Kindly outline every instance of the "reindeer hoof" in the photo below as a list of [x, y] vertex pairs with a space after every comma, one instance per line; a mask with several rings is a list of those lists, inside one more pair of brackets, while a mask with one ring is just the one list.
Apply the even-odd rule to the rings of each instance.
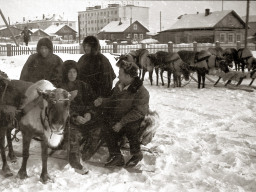
[[17, 162], [17, 158], [14, 154], [10, 154], [7, 156], [9, 156], [11, 163], [16, 163]]
[[17, 178], [24, 179], [28, 178], [28, 176], [26, 172], [27, 171], [19, 171], [17, 175], [19, 177]]
[[40, 179], [40, 181], [44, 184], [46, 184], [49, 180], [49, 182], [53, 182], [53, 181], [49, 175], [47, 174], [41, 174]]
[[4, 167], [3, 166], [2, 172], [3, 170], [3, 174], [5, 178], [13, 176], [13, 174], [8, 166]]

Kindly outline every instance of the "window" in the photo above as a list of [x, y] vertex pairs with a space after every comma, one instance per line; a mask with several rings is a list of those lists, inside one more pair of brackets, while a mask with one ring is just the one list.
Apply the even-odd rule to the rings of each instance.
[[228, 43], [234, 43], [234, 34], [233, 33], [229, 33], [228, 36]]
[[133, 27], [134, 30], [137, 30], [137, 24], [134, 24]]
[[131, 38], [131, 34], [127, 34], [127, 38], [131, 39], [129, 38]]
[[225, 43], [226, 39], [226, 34], [224, 33], [220, 33], [220, 42]]
[[241, 34], [237, 34], [236, 37], [236, 41], [240, 41], [241, 43]]
[[134, 39], [137, 40], [138, 38], [138, 34], [134, 34]]
[[140, 40], [144, 39], [143, 38], [143, 34], [139, 34]]

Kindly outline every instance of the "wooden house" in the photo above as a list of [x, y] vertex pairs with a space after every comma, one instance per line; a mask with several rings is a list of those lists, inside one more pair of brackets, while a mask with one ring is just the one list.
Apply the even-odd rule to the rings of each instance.
[[[10, 38], [12, 37], [11, 33], [7, 27], [3, 27], [1, 28], [0, 29], [0, 37]], [[21, 33], [23, 31], [15, 27], [11, 26], [9, 27], [15, 37], [19, 36]]]
[[158, 39], [161, 43], [166, 43], [170, 41], [174, 43], [190, 43], [194, 42], [203, 43], [213, 43], [217, 41], [221, 43], [234, 43], [238, 41], [243, 41], [244, 37], [245, 30], [245, 23], [237, 13], [233, 10], [229, 10], [210, 12], [210, 9], [206, 9], [204, 13], [191, 14], [187, 14], [179, 16], [176, 22], [169, 29], [159, 32]]
[[126, 20], [127, 21], [123, 21], [119, 20], [121, 21], [113, 21], [111, 22], [103, 28], [100, 31], [97, 36], [98, 36], [99, 39], [110, 40], [111, 42], [115, 41], [120, 42], [125, 41], [129, 42], [134, 41], [138, 41], [142, 40], [146, 38], [146, 33], [150, 31], [145, 27], [140, 22], [136, 20], [135, 22], [131, 23], [130, 21]]
[[33, 33], [30, 37], [30, 41], [37, 41], [42, 38], [46, 37], [50, 37], [50, 35], [46, 33], [46, 32], [41, 29], [31, 29], [30, 31]]
[[52, 39], [54, 40], [54, 36], [55, 38], [56, 36], [60, 37], [64, 40], [72, 41], [76, 40], [76, 36], [77, 32], [73, 29], [67, 25], [52, 25], [50, 26], [44, 30], [44, 32], [50, 35], [51, 39]]
[[[248, 41], [251, 42], [256, 43], [256, 15], [251, 15], [250, 17], [249, 15], [248, 27], [249, 25], [248, 34]], [[244, 17], [246, 16], [242, 17], [243, 21], [246, 22], [246, 17]]]

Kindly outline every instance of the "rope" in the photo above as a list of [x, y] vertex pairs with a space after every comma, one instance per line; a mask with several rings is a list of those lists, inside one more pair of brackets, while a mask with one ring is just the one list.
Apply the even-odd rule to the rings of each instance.
[[[21, 130], [16, 129], [14, 134], [11, 134], [12, 138], [11, 137], [11, 141], [16, 140], [14, 141], [19, 142], [19, 138], [17, 137], [17, 133]], [[8, 143], [5, 147], [5, 151], [8, 147]]]

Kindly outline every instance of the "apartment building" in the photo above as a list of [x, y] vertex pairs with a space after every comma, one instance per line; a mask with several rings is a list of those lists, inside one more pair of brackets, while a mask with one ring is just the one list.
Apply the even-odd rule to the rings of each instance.
[[80, 36], [83, 38], [89, 35], [97, 36], [101, 29], [111, 22], [114, 21], [125, 21], [129, 20], [131, 24], [132, 23], [137, 20], [147, 28], [149, 27], [149, 9], [148, 7], [144, 7], [131, 5], [122, 6], [118, 4], [108, 4], [108, 7], [104, 8], [101, 8], [101, 6], [87, 7], [85, 11], [78, 12], [79, 18], [79, 22], [78, 24], [80, 28]]

